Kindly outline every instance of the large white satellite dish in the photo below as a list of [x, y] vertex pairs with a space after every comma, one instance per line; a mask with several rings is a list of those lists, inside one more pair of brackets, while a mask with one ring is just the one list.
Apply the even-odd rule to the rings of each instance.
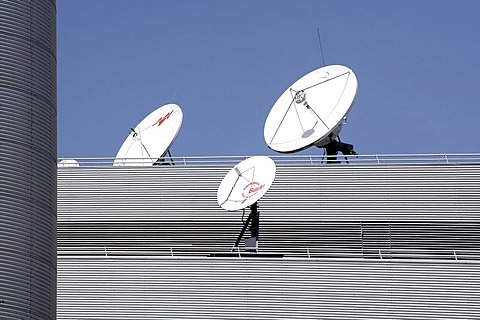
[[330, 65], [312, 71], [295, 82], [281, 95], [272, 108], [266, 120], [264, 128], [264, 137], [267, 144], [270, 148], [278, 152], [287, 153], [299, 151], [312, 146], [323, 147], [334, 141], [337, 137], [341, 130], [347, 114], [353, 104], [357, 90], [357, 78], [351, 69], [340, 65]]
[[274, 180], [276, 171], [276, 167], [274, 161], [270, 158], [266, 156], [255, 156], [246, 159], [236, 165], [226, 174], [219, 187], [217, 193], [217, 199], [219, 206], [228, 211], [233, 211], [240, 210], [249, 206], [256, 202], [267, 192]]
[[179, 106], [175, 104], [167, 104], [155, 110], [147, 116], [134, 128], [132, 128], [130, 133], [120, 148], [113, 164], [115, 166], [150, 166], [158, 163], [158, 161], [162, 161], [164, 156], [168, 152], [180, 129], [183, 118], [183, 113]]

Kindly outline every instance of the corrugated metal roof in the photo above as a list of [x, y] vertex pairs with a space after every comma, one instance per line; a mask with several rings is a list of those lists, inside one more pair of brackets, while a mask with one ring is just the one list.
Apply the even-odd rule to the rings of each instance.
[[[276, 178], [269, 191], [260, 201], [260, 246], [269, 250], [318, 251], [342, 252], [350, 250], [363, 255], [378, 256], [378, 250], [382, 250], [387, 257], [389, 250], [401, 255], [416, 251], [447, 250], [449, 257], [452, 249], [474, 257], [480, 242], [478, 232], [480, 228], [480, 164], [378, 165], [359, 166], [289, 165], [278, 165]], [[113, 167], [89, 167], [59, 168], [58, 181], [58, 196], [59, 246], [136, 246], [140, 245], [178, 249], [185, 246], [226, 250], [230, 248], [242, 226], [242, 212], [226, 212], [219, 208], [216, 199], [216, 189], [231, 166], [225, 165], [209, 166]]]
[[467, 263], [430, 261], [426, 262], [413, 261], [395, 262], [349, 259], [343, 260], [224, 258], [123, 258], [61, 257], [58, 262], [58, 319], [416, 319], [476, 319], [480, 314], [480, 262]]
[[282, 161], [277, 166], [277, 176], [270, 190], [260, 201], [260, 238], [259, 255], [240, 252], [229, 258], [207, 257], [211, 254], [229, 252], [242, 226], [241, 212], [223, 212], [216, 203], [216, 189], [232, 163], [125, 168], [102, 166], [58, 168], [59, 257], [58, 290], [58, 319], [435, 319], [474, 319], [480, 315], [480, 229], [480, 163], [377, 164], [327, 165]]

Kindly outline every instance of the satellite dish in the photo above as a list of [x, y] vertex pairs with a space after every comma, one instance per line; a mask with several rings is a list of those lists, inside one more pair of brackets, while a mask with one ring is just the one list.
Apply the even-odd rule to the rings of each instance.
[[219, 187], [217, 193], [217, 203], [224, 209], [228, 211], [234, 211], [243, 209], [250, 206], [250, 214], [245, 222], [241, 231], [236, 240], [231, 252], [238, 250], [238, 245], [249, 225], [250, 229], [251, 237], [245, 240], [245, 250], [257, 253], [258, 247], [259, 225], [259, 214], [257, 201], [267, 192], [274, 180], [276, 171], [276, 167], [274, 161], [266, 156], [256, 156], [246, 159], [235, 166], [226, 174]]
[[267, 192], [274, 180], [276, 171], [276, 167], [274, 161], [270, 158], [266, 156], [256, 156], [246, 159], [235, 166], [226, 174], [219, 187], [217, 193], [217, 199], [219, 206], [228, 211], [236, 211], [248, 207], [256, 202]]
[[115, 166], [149, 166], [158, 164], [169, 150], [179, 131], [183, 120], [183, 113], [179, 106], [175, 104], [167, 104], [155, 110], [142, 120], [135, 128], [131, 128], [130, 133], [120, 148], [113, 164]]
[[79, 164], [76, 160], [72, 159], [63, 159], [65, 160], [61, 160], [58, 164], [58, 167], [78, 167], [79, 165]]
[[312, 71], [295, 82], [282, 94], [273, 106], [266, 120], [264, 128], [264, 137], [269, 148], [282, 153], [289, 153], [303, 150], [314, 145], [318, 147], [324, 147], [335, 140], [339, 134], [348, 112], [353, 104], [357, 90], [357, 78], [351, 69], [340, 65], [330, 65]]

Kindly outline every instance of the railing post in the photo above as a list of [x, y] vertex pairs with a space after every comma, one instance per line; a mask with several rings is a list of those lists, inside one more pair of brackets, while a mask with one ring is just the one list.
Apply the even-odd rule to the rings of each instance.
[[454, 256], [456, 261], [458, 261], [458, 258], [455, 250], [453, 250]]
[[381, 254], [381, 249], [377, 250], [379, 251], [379, 255], [381, 260], [383, 260], [382, 253]]

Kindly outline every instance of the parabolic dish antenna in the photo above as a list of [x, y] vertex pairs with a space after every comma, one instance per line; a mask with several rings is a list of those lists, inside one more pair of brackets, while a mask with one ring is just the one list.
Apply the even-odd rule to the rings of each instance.
[[344, 120], [354, 101], [357, 90], [357, 78], [351, 69], [340, 65], [330, 65], [312, 71], [295, 82], [281, 95], [272, 108], [266, 120], [264, 128], [264, 137], [267, 144], [270, 148], [278, 152], [287, 153], [299, 151], [314, 145], [321, 148], [336, 139], [341, 130]]
[[58, 167], [78, 167], [79, 165], [79, 163], [74, 159], [63, 159], [58, 163]]
[[183, 120], [183, 113], [179, 106], [175, 104], [167, 104], [155, 110], [143, 119], [135, 128], [131, 128], [130, 133], [120, 148], [113, 164], [115, 166], [150, 166], [155, 164], [162, 160], [165, 155], [169, 150], [179, 131]]
[[217, 193], [217, 199], [219, 206], [228, 211], [233, 211], [240, 210], [255, 203], [267, 192], [274, 180], [276, 171], [276, 167], [274, 161], [270, 158], [266, 156], [254, 156], [242, 161], [236, 165], [226, 174], [219, 187]]

